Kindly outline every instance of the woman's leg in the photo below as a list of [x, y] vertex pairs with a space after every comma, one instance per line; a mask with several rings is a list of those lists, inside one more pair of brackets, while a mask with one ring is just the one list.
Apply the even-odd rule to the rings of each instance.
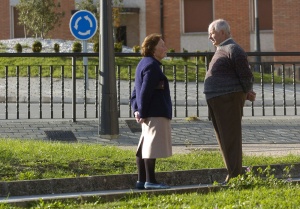
[[156, 159], [144, 159], [145, 164], [146, 176], [146, 182], [155, 183], [157, 183], [155, 176], [155, 167]]
[[138, 181], [141, 182], [146, 182], [146, 174], [145, 161], [146, 160], [142, 159], [141, 148], [142, 147], [141, 145], [137, 152], [136, 157], [136, 163], [138, 171]]
[[144, 184], [145, 189], [167, 189], [171, 187], [163, 183], [159, 183], [156, 181], [155, 174], [155, 167], [156, 159], [154, 158], [152, 159], [144, 159], [146, 172], [146, 181], [145, 186]]
[[136, 162], [138, 170], [138, 181], [141, 182], [147, 182], [156, 183], [155, 174], [155, 165], [156, 159], [143, 159], [142, 157], [142, 153], [143, 141], [142, 141], [137, 151], [136, 156]]

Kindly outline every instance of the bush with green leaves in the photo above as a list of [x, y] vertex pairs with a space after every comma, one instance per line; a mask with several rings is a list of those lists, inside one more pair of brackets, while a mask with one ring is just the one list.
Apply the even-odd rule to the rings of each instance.
[[[171, 48], [168, 50], [168, 53], [175, 53], [175, 49]], [[175, 57], [171, 57], [171, 60], [175, 59], [173, 58]]]
[[[195, 59], [196, 63], [200, 64], [199, 63], [200, 60], [203, 64], [202, 60], [202, 56], [196, 56]], [[198, 51], [197, 49], [196, 53], [200, 53], [199, 49]]]
[[73, 43], [72, 51], [78, 53], [82, 52], [82, 44], [80, 42], [76, 41]]
[[98, 41], [94, 43], [93, 46], [93, 50], [95, 53], [99, 53], [99, 42]]
[[19, 43], [17, 43], [14, 48], [15, 48], [16, 52], [18, 53], [22, 53], [22, 49], [23, 49], [21, 44]]
[[265, 186], [270, 188], [279, 187], [281, 186], [290, 184], [290, 170], [294, 167], [292, 166], [288, 167], [288, 166], [283, 169], [283, 178], [281, 179], [276, 179], [274, 175], [275, 169], [270, 166], [264, 167], [266, 168], [259, 167], [255, 170], [251, 167], [247, 167], [245, 174], [239, 176], [235, 178], [230, 179], [228, 183], [229, 188], [236, 189], [245, 189], [254, 188], [262, 186]]
[[138, 45], [134, 45], [132, 49], [133, 49], [133, 52], [138, 53], [140, 52], [140, 46]]
[[[205, 56], [201, 55], [203, 56], [200, 56], [200, 61], [201, 63], [205, 63]], [[197, 52], [198, 52], [198, 51], [197, 50]], [[199, 52], [200, 52], [200, 51], [199, 50]]]
[[122, 42], [116, 42], [118, 43], [114, 43], [114, 51], [117, 52], [122, 52]]
[[[186, 62], [190, 59], [189, 58], [188, 56], [182, 56], [182, 60]], [[183, 53], [188, 53], [188, 49], [187, 51], [184, 47], [183, 49]]]
[[174, 53], [175, 51], [175, 49], [171, 48], [167, 51], [170, 53]]
[[60, 45], [58, 43], [54, 43], [54, 51], [57, 53], [61, 52], [60, 51]]
[[36, 42], [35, 40], [33, 44], [32, 45], [32, 51], [35, 52], [41, 52], [42, 50], [42, 43], [41, 42], [36, 40]]

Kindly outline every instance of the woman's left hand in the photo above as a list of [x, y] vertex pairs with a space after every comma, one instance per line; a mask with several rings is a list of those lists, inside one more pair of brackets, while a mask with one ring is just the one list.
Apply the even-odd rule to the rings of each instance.
[[146, 119], [140, 118], [139, 112], [137, 111], [134, 113], [135, 117], [137, 123], [143, 123], [145, 120]]

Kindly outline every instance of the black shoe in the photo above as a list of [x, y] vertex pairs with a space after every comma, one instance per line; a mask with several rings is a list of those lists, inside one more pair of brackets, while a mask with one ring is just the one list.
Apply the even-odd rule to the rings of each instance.
[[145, 186], [145, 182], [143, 182], [137, 181], [136, 184], [136, 189], [142, 190], [145, 189], [144, 184]]

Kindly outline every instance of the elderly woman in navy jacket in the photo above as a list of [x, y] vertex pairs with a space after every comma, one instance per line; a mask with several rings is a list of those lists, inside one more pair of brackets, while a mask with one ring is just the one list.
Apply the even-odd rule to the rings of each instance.
[[131, 103], [136, 121], [142, 125], [142, 132], [137, 149], [136, 156], [136, 160], [138, 171], [138, 180], [136, 184], [136, 189], [165, 189], [170, 187], [162, 183], [157, 182], [155, 176], [155, 168], [156, 158], [164, 158], [172, 155], [171, 127], [172, 111], [172, 105], [168, 80], [161, 70], [161, 60], [166, 56], [167, 48], [164, 42], [159, 34], [152, 34], [147, 36], [142, 44], [141, 53], [143, 57], [136, 68], [135, 79], [135, 86], [131, 98]]

